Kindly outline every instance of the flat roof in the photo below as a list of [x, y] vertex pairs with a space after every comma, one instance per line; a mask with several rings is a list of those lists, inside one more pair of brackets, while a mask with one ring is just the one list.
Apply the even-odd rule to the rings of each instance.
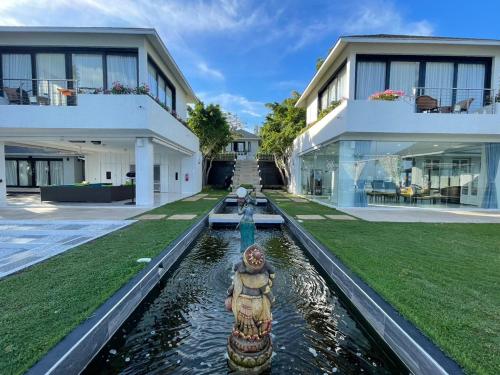
[[367, 35], [350, 35], [340, 36], [337, 40], [334, 46], [303, 92], [296, 104], [297, 107], [305, 106], [305, 99], [323, 76], [330, 65], [342, 52], [349, 43], [383, 43], [406, 44], [435, 44], [458, 45], [493, 46], [500, 46], [500, 39], [474, 38], [451, 37], [437, 36], [402, 35], [394, 34], [369, 34]]
[[162, 58], [167, 62], [167, 66], [173, 71], [175, 77], [187, 94], [187, 99], [198, 100], [193, 90], [185, 77], [170, 53], [157, 32], [155, 28], [139, 28], [117, 27], [64, 27], [42, 26], [0, 26], [0, 33], [41, 33], [94, 34], [108, 34], [131, 35], [141, 35], [146, 37], [159, 53]]

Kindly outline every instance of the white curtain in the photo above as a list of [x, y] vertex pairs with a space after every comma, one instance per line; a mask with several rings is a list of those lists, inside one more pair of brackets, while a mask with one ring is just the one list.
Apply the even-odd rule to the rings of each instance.
[[108, 89], [112, 87], [114, 82], [118, 82], [127, 87], [132, 88], [137, 87], [137, 60], [135, 56], [107, 55], [107, 81]]
[[148, 84], [150, 89], [150, 93], [155, 99], [158, 95], [158, 83], [156, 78], [157, 74], [157, 72], [154, 66], [150, 63], [148, 63]]
[[27, 54], [2, 54], [2, 69], [4, 81], [4, 87], [21, 88], [26, 91], [32, 91], [32, 74], [31, 55]]
[[32, 173], [31, 166], [29, 162], [25, 160], [20, 160], [18, 161], [19, 169], [19, 186], [31, 186], [32, 184], [31, 177], [32, 179]]
[[17, 161], [15, 160], [6, 160], [6, 185], [10, 185], [15, 186], [18, 184], [17, 179]]
[[173, 107], [173, 93], [171, 89], [167, 85], [166, 90], [166, 104], [172, 111]]
[[425, 92], [420, 94], [428, 95], [438, 100], [440, 106], [450, 106], [452, 102], [454, 67], [454, 63], [434, 62], [428, 62], [426, 65]]
[[345, 67], [338, 73], [337, 80], [337, 100], [341, 100], [342, 98], [347, 97], [347, 82], [346, 69]]
[[62, 185], [63, 183], [63, 162], [61, 161], [50, 161], [50, 169], [51, 185]]
[[41, 53], [36, 55], [36, 64], [38, 83], [38, 95], [48, 97], [51, 104], [56, 105], [61, 105], [65, 104], [66, 98], [60, 93], [59, 89], [67, 87], [65, 79], [66, 79], [65, 58], [65, 54], [57, 54]]
[[78, 80], [78, 87], [83, 90], [88, 89], [95, 89], [103, 87], [103, 64], [102, 55], [96, 54], [72, 54], [73, 75], [74, 79]]
[[[336, 78], [329, 84], [328, 91], [328, 105], [329, 105], [334, 101], [339, 100], [337, 99], [338, 95], [338, 78]], [[325, 96], [326, 92], [326, 90], [324, 94]]]
[[475, 111], [483, 106], [484, 85], [485, 79], [485, 64], [458, 64], [457, 81], [457, 87], [456, 102], [460, 102], [460, 101], [473, 98], [474, 99], [468, 111]]
[[166, 104], [166, 92], [165, 94], [166, 83], [164, 79], [160, 76], [159, 75], [158, 84], [158, 95], [160, 102]]
[[389, 88], [393, 90], [399, 90], [404, 92], [408, 96], [413, 94], [413, 88], [418, 86], [419, 68], [419, 62], [403, 62], [395, 61], [391, 62], [390, 69], [390, 81]]
[[36, 185], [39, 186], [44, 186], [48, 185], [49, 171], [48, 165], [48, 161], [44, 161], [38, 160], [36, 162], [35, 160], [36, 180]]
[[384, 91], [385, 87], [385, 76], [386, 64], [383, 62], [358, 62], [357, 66], [356, 89], [356, 99], [368, 99], [369, 96], [377, 92]]

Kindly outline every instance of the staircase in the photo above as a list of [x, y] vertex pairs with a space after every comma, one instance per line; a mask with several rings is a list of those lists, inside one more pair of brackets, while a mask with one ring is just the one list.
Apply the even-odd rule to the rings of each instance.
[[262, 186], [260, 177], [258, 164], [256, 160], [236, 160], [232, 182], [233, 190], [237, 189], [240, 185], [252, 185], [257, 191], [261, 191]]

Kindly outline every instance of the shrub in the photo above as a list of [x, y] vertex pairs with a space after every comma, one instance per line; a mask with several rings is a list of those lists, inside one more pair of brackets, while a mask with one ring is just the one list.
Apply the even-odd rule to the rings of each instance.
[[377, 100], [394, 101], [405, 95], [403, 91], [392, 90], [388, 89], [390, 90], [385, 90], [385, 91], [372, 94], [369, 98], [371, 100]]

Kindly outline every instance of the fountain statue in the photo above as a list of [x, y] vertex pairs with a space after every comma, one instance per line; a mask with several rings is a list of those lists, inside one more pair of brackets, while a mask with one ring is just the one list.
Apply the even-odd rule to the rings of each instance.
[[233, 283], [228, 291], [228, 296], [225, 302], [226, 308], [234, 314], [235, 322], [232, 333], [229, 337], [227, 346], [229, 367], [233, 370], [238, 372], [258, 374], [264, 371], [270, 367], [272, 354], [271, 330], [272, 320], [271, 306], [275, 302], [271, 289], [275, 273], [273, 267], [266, 262], [263, 250], [257, 244], [252, 244], [244, 252], [241, 261], [234, 266], [235, 273]]
[[247, 189], [239, 187], [236, 192], [238, 199], [238, 214], [242, 215], [239, 223], [237, 227], [240, 231], [241, 242], [240, 243], [240, 251], [242, 252], [255, 242], [255, 224], [253, 218], [254, 209], [253, 206], [256, 205], [256, 199], [250, 195]]

